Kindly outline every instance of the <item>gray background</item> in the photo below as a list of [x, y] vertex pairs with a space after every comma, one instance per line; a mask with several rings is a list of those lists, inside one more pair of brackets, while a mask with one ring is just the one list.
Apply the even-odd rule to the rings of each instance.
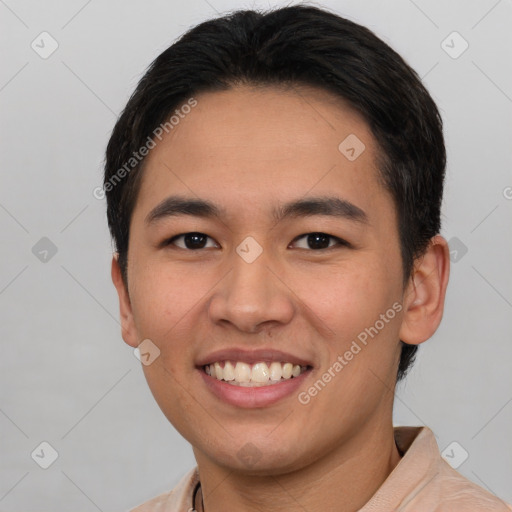
[[[147, 65], [188, 27], [230, 9], [284, 5], [280, 2], [244, 2], [232, 0], [149, 1], [0, 1], [2, 61], [0, 69], [1, 149], [0, 227], [1, 231], [0, 299], [2, 356], [0, 362], [0, 511], [125, 510], [157, 494], [170, 490], [184, 473], [195, 464], [190, 447], [164, 418], [148, 388], [139, 362], [120, 336], [117, 297], [110, 279], [111, 245], [107, 230], [104, 201], [95, 199], [91, 191], [101, 183], [103, 153], [114, 122]], [[370, 28], [398, 51], [419, 72], [440, 108], [444, 119], [449, 161], [443, 213], [443, 233], [455, 249], [444, 320], [434, 337], [422, 346], [411, 376], [396, 391], [395, 424], [430, 425], [442, 450], [457, 441], [452, 457], [460, 459], [466, 450], [470, 456], [457, 470], [507, 501], [512, 501], [512, 347], [511, 338], [512, 298], [512, 176], [511, 172], [512, 112], [512, 4], [510, 0], [450, 1], [337, 1], [321, 3]], [[45, 440], [60, 454], [48, 469], [41, 469], [30, 455]], [[442, 48], [442, 41], [455, 30], [470, 44], [459, 58], [453, 58]], [[42, 48], [40, 33], [47, 30], [60, 46], [45, 60], [31, 48], [32, 40]], [[43, 236], [51, 240], [58, 252], [44, 256], [38, 242]], [[462, 40], [447, 39], [452, 52], [462, 49]], [[46, 38], [44, 51], [52, 47]]]

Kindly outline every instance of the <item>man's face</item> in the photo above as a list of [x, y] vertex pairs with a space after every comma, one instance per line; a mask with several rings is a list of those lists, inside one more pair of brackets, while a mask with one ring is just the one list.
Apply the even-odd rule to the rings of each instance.
[[[354, 437], [366, 435], [383, 422], [391, 422], [392, 399], [399, 353], [400, 307], [403, 297], [402, 268], [395, 210], [392, 198], [377, 181], [376, 144], [368, 127], [359, 115], [325, 93], [308, 87], [285, 91], [272, 88], [256, 89], [243, 87], [195, 96], [198, 103], [149, 153], [130, 228], [128, 271], [130, 314], [123, 327], [123, 339], [134, 347], [147, 338], [161, 351], [158, 359], [143, 368], [152, 393], [167, 418], [193, 446], [196, 454], [225, 467], [277, 473], [306, 466]], [[220, 362], [225, 367], [226, 356], [215, 352], [234, 349], [239, 353], [227, 355], [231, 363], [280, 362], [300, 362], [309, 369], [299, 377], [262, 387], [236, 386], [207, 374], [201, 364]], [[169, 196], [213, 202], [222, 212], [221, 216], [168, 215], [146, 222], [149, 213]], [[276, 220], [274, 210], [294, 201], [333, 198], [352, 204], [339, 209], [337, 214], [288, 215]], [[265, 367], [259, 366], [258, 375], [265, 375]], [[190, 232], [200, 236], [177, 237]], [[242, 376], [247, 367], [239, 365]]]

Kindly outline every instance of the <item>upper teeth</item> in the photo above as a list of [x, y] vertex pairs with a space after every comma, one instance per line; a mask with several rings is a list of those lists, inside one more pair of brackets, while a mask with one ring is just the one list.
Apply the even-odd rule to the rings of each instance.
[[308, 368], [306, 366], [294, 365], [291, 363], [272, 362], [269, 366], [264, 362], [259, 362], [252, 365], [242, 362], [232, 362], [228, 361], [222, 362], [219, 361], [205, 366], [205, 372], [209, 375], [218, 379], [233, 383], [243, 384], [251, 382], [258, 383], [270, 383], [279, 381], [281, 378], [286, 379], [293, 377], [297, 377]]

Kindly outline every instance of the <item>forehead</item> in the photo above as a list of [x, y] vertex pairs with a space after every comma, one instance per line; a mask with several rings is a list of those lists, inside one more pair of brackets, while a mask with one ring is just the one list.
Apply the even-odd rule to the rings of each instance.
[[167, 196], [178, 193], [210, 200], [219, 204], [232, 204], [234, 218], [241, 220], [268, 205], [270, 209], [281, 203], [308, 196], [337, 195], [366, 211], [378, 221], [384, 210], [394, 209], [391, 198], [378, 182], [375, 162], [378, 150], [370, 130], [363, 118], [341, 99], [318, 89], [307, 87], [281, 88], [239, 86], [226, 91], [202, 93], [194, 97], [198, 103], [188, 114], [180, 116], [179, 121], [150, 152], [145, 161], [143, 179], [136, 204], [146, 211]]

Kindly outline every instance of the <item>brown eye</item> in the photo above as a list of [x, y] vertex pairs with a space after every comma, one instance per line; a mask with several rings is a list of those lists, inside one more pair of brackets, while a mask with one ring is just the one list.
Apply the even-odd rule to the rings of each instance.
[[[189, 232], [191, 233], [186, 233], [175, 236], [165, 242], [165, 245], [175, 245], [178, 247], [183, 249], [194, 250], [202, 249], [206, 247], [207, 241], [210, 237], [202, 233], [196, 232]], [[176, 241], [182, 239], [184, 245], [177, 244]], [[215, 245], [212, 246], [215, 247]]]
[[[298, 247], [300, 248], [318, 250], [327, 249], [332, 247], [338, 245], [348, 246], [349, 244], [345, 241], [337, 237], [320, 232], [314, 232], [299, 236], [294, 242], [305, 238], [306, 246]], [[335, 241], [335, 243], [331, 245], [330, 244], [331, 241]]]

